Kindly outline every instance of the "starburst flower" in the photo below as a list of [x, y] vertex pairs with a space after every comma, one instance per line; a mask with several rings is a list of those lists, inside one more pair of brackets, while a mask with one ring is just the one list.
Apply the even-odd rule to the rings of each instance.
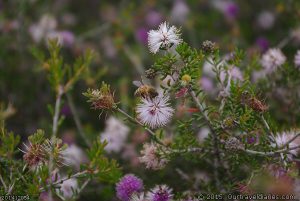
[[298, 50], [294, 58], [294, 62], [297, 67], [300, 67], [300, 50]]
[[147, 199], [150, 201], [169, 201], [173, 198], [172, 189], [170, 188], [166, 185], [157, 185], [147, 193]]
[[[293, 131], [284, 131], [286, 132], [279, 133], [275, 138], [276, 143], [279, 147], [281, 147], [283, 146], [293, 138], [294, 138], [296, 133]], [[291, 148], [295, 147], [299, 145], [300, 145], [300, 141], [299, 137], [289, 143], [288, 147]], [[294, 149], [289, 151], [289, 154], [297, 155], [298, 151], [298, 149]], [[273, 145], [274, 147], [275, 145], [275, 144]], [[291, 157], [290, 155], [289, 157]]]
[[134, 193], [138, 193], [142, 191], [143, 189], [143, 181], [139, 178], [132, 174], [128, 174], [126, 175], [120, 179], [120, 181], [116, 184], [116, 188], [117, 196], [120, 200], [125, 201], [129, 201], [131, 197]]
[[146, 143], [143, 147], [143, 150], [141, 151], [142, 157], [139, 158], [140, 162], [145, 164], [146, 166], [146, 168], [156, 170], [163, 169], [161, 168], [165, 167], [168, 162], [169, 161], [165, 158], [161, 158], [163, 157], [159, 154], [159, 146], [153, 143], [149, 144], [150, 143]]
[[156, 53], [160, 50], [158, 49], [167, 49], [173, 46], [176, 46], [182, 42], [182, 40], [180, 37], [180, 30], [173, 26], [170, 27], [168, 23], [166, 22], [165, 22], [161, 24], [160, 25], [158, 29], [159, 30], [150, 30], [148, 33], [148, 44], [150, 51], [151, 52], [155, 54]]
[[147, 200], [144, 193], [143, 192], [141, 193], [134, 193], [131, 197], [130, 201], [150, 201], [148, 200]]
[[23, 144], [25, 148], [25, 151], [21, 150], [24, 154], [23, 158], [24, 160], [29, 166], [30, 167], [34, 169], [37, 168], [46, 163], [47, 160], [42, 146], [41, 144], [33, 144], [30, 142], [29, 141], [29, 145]]
[[143, 98], [141, 99], [141, 103], [137, 105], [136, 111], [138, 116], [138, 119], [144, 124], [152, 128], [156, 128], [165, 126], [171, 119], [172, 116], [174, 112], [174, 109], [169, 106], [169, 97], [167, 96], [158, 96], [154, 98]]
[[262, 56], [261, 63], [263, 67], [264, 67], [266, 72], [269, 73], [273, 72], [286, 61], [286, 57], [285, 56], [280, 49], [275, 48], [271, 48], [273, 49], [270, 49]]

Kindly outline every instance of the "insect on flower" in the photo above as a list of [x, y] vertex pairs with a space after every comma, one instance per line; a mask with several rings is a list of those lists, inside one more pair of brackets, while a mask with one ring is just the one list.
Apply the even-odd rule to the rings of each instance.
[[241, 98], [242, 103], [248, 106], [254, 110], [255, 111], [259, 112], [263, 112], [267, 111], [268, 107], [268, 106], [261, 101], [255, 97], [250, 95], [249, 92], [245, 91], [247, 92], [243, 92]]
[[139, 97], [146, 98], [151, 98], [151, 99], [156, 97], [157, 95], [158, 97], [158, 94], [156, 90], [151, 86], [141, 83], [143, 82], [137, 81], [133, 81], [133, 84], [139, 88], [135, 91], [135, 95]]

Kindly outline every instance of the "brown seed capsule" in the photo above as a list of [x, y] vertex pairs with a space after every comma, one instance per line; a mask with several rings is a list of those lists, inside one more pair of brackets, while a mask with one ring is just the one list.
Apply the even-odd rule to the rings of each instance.
[[229, 139], [225, 141], [225, 149], [230, 150], [240, 150], [244, 149], [244, 145], [236, 138], [234, 137], [233, 137], [229, 138]]
[[154, 79], [156, 75], [156, 71], [152, 68], [151, 68], [147, 70], [146, 69], [145, 74], [146, 78], [150, 79]]
[[201, 46], [201, 49], [206, 53], [212, 53], [216, 50], [216, 46], [215, 43], [208, 40], [207, 40], [203, 42]]

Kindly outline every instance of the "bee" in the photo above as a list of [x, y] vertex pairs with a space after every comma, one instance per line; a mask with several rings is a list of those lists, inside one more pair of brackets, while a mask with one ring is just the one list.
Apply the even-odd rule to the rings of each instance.
[[137, 81], [133, 81], [133, 84], [139, 88], [136, 90], [134, 94], [139, 97], [146, 98], [152, 98], [150, 99], [157, 97], [155, 96], [159, 96], [158, 95], [157, 91], [153, 87], [146, 84], [141, 83], [143, 82]]
[[243, 92], [242, 97], [242, 103], [249, 106], [251, 108], [255, 111], [259, 112], [263, 112], [267, 111], [268, 107], [266, 104], [265, 104], [260, 100], [253, 96], [251, 96], [249, 92]]

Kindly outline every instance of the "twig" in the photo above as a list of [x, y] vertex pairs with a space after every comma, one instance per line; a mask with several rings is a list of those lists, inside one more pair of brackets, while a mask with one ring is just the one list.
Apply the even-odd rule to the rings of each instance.
[[274, 156], [274, 155], [286, 153], [292, 150], [299, 149], [300, 147], [300, 145], [297, 146], [289, 148], [281, 149], [271, 152], [264, 152], [252, 150], [246, 149], [241, 149], [247, 153], [256, 155], [267, 156]]
[[[260, 116], [264, 126], [265, 126], [266, 130], [269, 135], [269, 137], [276, 145], [278, 148], [278, 144], [274, 135], [271, 130], [269, 125], [265, 119], [263, 115], [263, 114]], [[281, 152], [280, 156], [282, 161], [285, 167], [286, 166], [287, 166], [286, 162], [284, 158], [284, 156]]]
[[[66, 177], [55, 182], [51, 183], [50, 184], [46, 186], [46, 189], [50, 187], [51, 186], [55, 186], [59, 184], [62, 184], [63, 182], [73, 178], [77, 178], [82, 176], [88, 174], [88, 172], [86, 169], [85, 171], [79, 172], [73, 175]], [[38, 190], [43, 191], [45, 190], [45, 188], [41, 188]]]
[[81, 137], [89, 147], [92, 145], [90, 141], [87, 139], [82, 126], [78, 113], [74, 104], [73, 98], [72, 97], [70, 93], [67, 93], [66, 95], [68, 103], [70, 107], [73, 117], [74, 120], [79, 134]]
[[[54, 141], [56, 137], [58, 129], [58, 124], [60, 112], [61, 99], [64, 92], [63, 87], [61, 86], [59, 86], [57, 95], [55, 105], [55, 109], [53, 119], [53, 126], [52, 130], [51, 143], [54, 144]], [[49, 177], [51, 178], [53, 167], [53, 150], [52, 150], [50, 154], [49, 167]], [[50, 189], [49, 194], [49, 201], [51, 201], [53, 200], [52, 196], [52, 192]], [[50, 178], [50, 186], [52, 181]], [[53, 147], [51, 148], [53, 149]]]
[[0, 175], [0, 180], [2, 184], [4, 187], [5, 191], [7, 191], [7, 187], [5, 183], [1, 174]]
[[218, 188], [220, 187], [220, 183], [219, 178], [218, 168], [220, 165], [220, 154], [218, 142], [217, 134], [211, 123], [207, 114], [205, 111], [205, 109], [196, 96], [195, 92], [191, 89], [190, 88], [189, 93], [196, 104], [198, 108], [204, 117], [205, 122], [210, 129], [211, 130], [214, 146], [214, 156], [215, 154], [214, 161], [214, 175], [216, 182], [216, 184]]

